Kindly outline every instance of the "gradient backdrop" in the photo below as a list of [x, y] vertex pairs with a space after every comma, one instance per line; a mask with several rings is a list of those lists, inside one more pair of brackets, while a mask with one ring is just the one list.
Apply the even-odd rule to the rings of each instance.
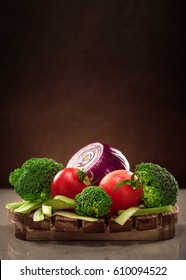
[[132, 170], [136, 164], [145, 161], [157, 163], [167, 168], [177, 179], [181, 187], [186, 187], [184, 178], [186, 171], [185, 157], [186, 153], [185, 135], [186, 125], [185, 117], [184, 86], [185, 75], [183, 70], [185, 49], [184, 42], [185, 37], [183, 8], [180, 1], [113, 0], [47, 1], [33, 1], [1, 0], [0, 18], [2, 30], [0, 47], [1, 51], [1, 63], [0, 88], [1, 92], [0, 113], [1, 120], [0, 125], [1, 130], [0, 145], [0, 188], [10, 187], [8, 180], [9, 172], [22, 165], [25, 160], [32, 157], [49, 157], [61, 162], [65, 165], [73, 154], [85, 145], [95, 141], [108, 143], [122, 151], [128, 159]]

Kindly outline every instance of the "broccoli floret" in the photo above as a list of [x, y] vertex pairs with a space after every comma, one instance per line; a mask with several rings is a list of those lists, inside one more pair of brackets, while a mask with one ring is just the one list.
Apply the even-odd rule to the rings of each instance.
[[21, 168], [18, 168], [11, 172], [9, 176], [9, 183], [13, 186], [15, 191], [22, 199], [33, 202], [34, 201], [42, 201], [46, 200], [50, 198], [50, 186], [54, 176], [61, 170], [65, 167], [62, 164], [55, 161], [56, 160], [45, 158], [31, 158], [24, 163]]
[[75, 198], [76, 206], [75, 210], [76, 214], [83, 216], [96, 217], [96, 218], [101, 217], [107, 214], [111, 205], [112, 201], [111, 197], [100, 187], [96, 186], [90, 186], [83, 189], [82, 193], [77, 194]]
[[157, 164], [149, 163], [145, 163], [143, 162], [135, 166], [135, 172], [142, 182], [143, 186], [143, 190], [142, 201], [146, 208], [147, 207], [159, 207], [167, 205], [175, 205], [177, 199], [179, 187], [177, 182], [173, 175], [164, 168]]

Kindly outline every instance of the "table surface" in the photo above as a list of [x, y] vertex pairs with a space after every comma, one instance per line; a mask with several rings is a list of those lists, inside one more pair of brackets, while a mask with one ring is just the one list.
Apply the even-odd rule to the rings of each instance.
[[55, 260], [66, 259], [70, 260], [74, 259], [79, 260], [122, 260], [147, 260], [157, 259], [164, 260], [173, 260], [177, 259], [182, 260], [186, 260], [186, 189], [180, 189], [177, 203], [179, 207], [179, 217], [178, 222], [176, 225], [176, 233], [175, 237], [169, 240], [159, 241], [46, 241], [26, 241], [15, 238], [14, 233], [14, 225], [7, 220], [7, 211], [4, 206], [7, 202], [14, 202], [19, 200], [19, 198], [12, 189], [0, 189], [0, 207], [1, 211], [0, 228], [0, 254], [1, 260], [21, 260], [25, 259], [30, 260], [48, 260], [46, 259]]

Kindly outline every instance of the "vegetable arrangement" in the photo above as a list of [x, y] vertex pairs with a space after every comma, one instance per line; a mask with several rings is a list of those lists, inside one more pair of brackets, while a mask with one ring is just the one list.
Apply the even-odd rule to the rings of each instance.
[[9, 203], [4, 206], [11, 211], [24, 214], [34, 212], [33, 219], [35, 222], [44, 220], [45, 216], [50, 217], [54, 215], [59, 215], [70, 218], [91, 221], [98, 221], [98, 218], [107, 216], [111, 214], [116, 215], [115, 222], [122, 225], [133, 215], [146, 215], [172, 211], [172, 207], [176, 204], [179, 187], [175, 178], [165, 169], [156, 164], [150, 163], [141, 163], [135, 166], [134, 172], [131, 171], [129, 164], [125, 156], [118, 150], [108, 145], [100, 143], [93, 143], [86, 146], [75, 154], [69, 161], [66, 167], [52, 159], [42, 158], [32, 158], [28, 160], [19, 168], [10, 173], [9, 180], [15, 191], [23, 200], [19, 202]]

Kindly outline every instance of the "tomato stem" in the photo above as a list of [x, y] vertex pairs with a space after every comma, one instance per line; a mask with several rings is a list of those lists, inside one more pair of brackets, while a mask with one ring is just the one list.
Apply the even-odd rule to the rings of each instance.
[[79, 169], [77, 172], [78, 179], [86, 185], [88, 186], [88, 184], [89, 186], [93, 178], [93, 173], [91, 178], [90, 179], [87, 175], [87, 172], [83, 169]]
[[140, 186], [141, 188], [142, 183], [139, 177], [137, 177], [135, 173], [133, 173], [130, 180], [123, 180], [118, 183], [114, 188], [113, 191], [115, 191], [119, 188], [125, 185], [128, 185], [133, 186], [131, 187], [135, 190], [139, 188]]

